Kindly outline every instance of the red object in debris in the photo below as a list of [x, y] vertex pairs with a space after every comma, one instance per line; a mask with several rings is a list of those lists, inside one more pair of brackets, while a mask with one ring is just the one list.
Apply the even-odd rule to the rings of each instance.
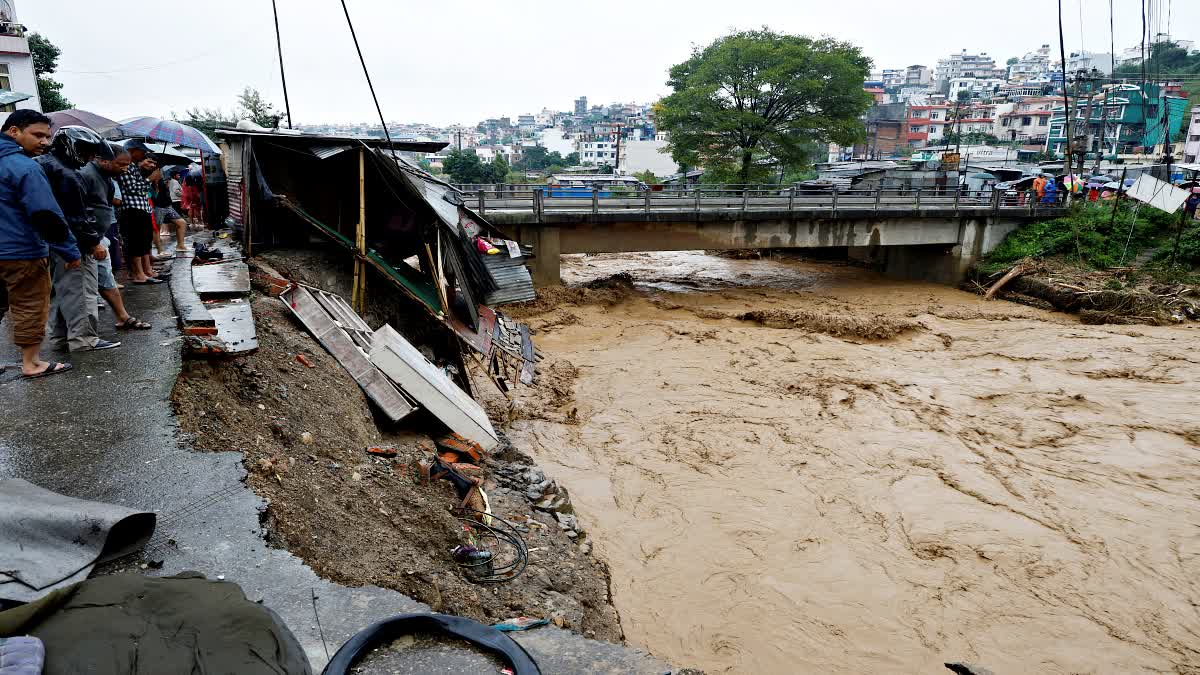
[[475, 241], [477, 249], [480, 253], [488, 253], [488, 251], [494, 248], [491, 243], [482, 237], [477, 237]]
[[393, 446], [372, 446], [366, 448], [366, 453], [386, 457], [395, 457], [397, 454], [397, 449]]
[[435, 443], [438, 447], [458, 453], [470, 456], [474, 461], [479, 462], [486, 453], [482, 446], [456, 433], [452, 433], [437, 439], [436, 438]]
[[296, 360], [300, 363], [309, 368], [313, 368], [315, 366], [302, 354], [296, 354]]

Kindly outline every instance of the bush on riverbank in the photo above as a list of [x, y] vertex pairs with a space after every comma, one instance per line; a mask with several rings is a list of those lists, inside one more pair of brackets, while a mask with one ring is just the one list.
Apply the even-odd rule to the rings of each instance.
[[[1086, 203], [1076, 205], [1068, 216], [1027, 224], [1012, 233], [982, 261], [979, 269], [988, 274], [1005, 269], [1024, 259], [1041, 259], [1059, 256], [1065, 261], [1099, 269], [1129, 264], [1141, 250], [1171, 243], [1178, 217], [1149, 207], [1138, 208], [1128, 203], [1117, 205], [1115, 217], [1112, 203]], [[1194, 245], [1200, 254], [1200, 236]], [[1199, 254], [1193, 260], [1200, 262]]]

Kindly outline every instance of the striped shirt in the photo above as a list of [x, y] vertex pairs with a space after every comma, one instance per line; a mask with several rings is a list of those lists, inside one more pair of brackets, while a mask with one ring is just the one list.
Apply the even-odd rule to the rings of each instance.
[[127, 172], [117, 177], [117, 181], [122, 195], [121, 210], [139, 210], [152, 213], [153, 208], [150, 201], [151, 184], [142, 174], [137, 165], [130, 165]]

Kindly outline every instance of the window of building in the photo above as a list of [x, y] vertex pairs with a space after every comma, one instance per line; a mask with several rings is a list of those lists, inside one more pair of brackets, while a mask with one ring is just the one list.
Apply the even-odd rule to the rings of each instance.
[[1025, 117], [1022, 117], [1021, 125], [1024, 126], [1030, 126], [1032, 123], [1032, 118], [1028, 116], [1023, 116]]
[[921, 133], [921, 127], [915, 126], [910, 126], [909, 129], [910, 133]]
[[3, 62], [0, 66], [0, 90], [11, 90], [9, 64]]
[[935, 120], [939, 119], [939, 115], [941, 115], [937, 112], [932, 112], [931, 115], [931, 119]]

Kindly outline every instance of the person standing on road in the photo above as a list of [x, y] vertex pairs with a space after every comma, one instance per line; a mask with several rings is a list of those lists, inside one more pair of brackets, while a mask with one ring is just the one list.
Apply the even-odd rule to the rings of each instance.
[[156, 171], [158, 165], [149, 155], [149, 149], [142, 141], [130, 140], [123, 145], [130, 153], [132, 162], [127, 171], [116, 179], [120, 188], [122, 201], [118, 215], [131, 283], [143, 285], [164, 283], [154, 273], [151, 253], [154, 235], [152, 215], [153, 207], [150, 201], [151, 184], [147, 177]]
[[175, 233], [176, 241], [175, 253], [187, 252], [185, 239], [186, 237], [187, 223], [174, 207], [174, 195], [170, 185], [172, 179], [168, 179], [165, 170], [159, 179], [154, 183], [153, 200], [155, 208], [155, 218], [160, 228], [172, 227]]
[[15, 345], [22, 351], [22, 373], [25, 378], [36, 378], [63, 373], [71, 369], [70, 363], [45, 362], [39, 357], [49, 315], [51, 282], [48, 259], [51, 251], [64, 260], [66, 269], [81, 267], [79, 250], [43, 171], [31, 157], [44, 153], [51, 143], [51, 119], [35, 111], [23, 109], [11, 114], [3, 124], [3, 132], [0, 136], [0, 321], [9, 313]]
[[120, 343], [102, 339], [99, 335], [95, 318], [98, 298], [98, 278], [97, 261], [107, 258], [107, 250], [101, 245], [106, 227], [101, 227], [85, 206], [84, 185], [79, 171], [97, 156], [108, 159], [113, 156], [108, 144], [89, 128], [80, 126], [64, 126], [57, 131], [52, 140], [50, 151], [36, 159], [45, 173], [55, 197], [77, 242], [81, 255], [81, 265], [67, 269], [67, 260], [56, 254], [51, 255], [54, 294], [50, 315], [51, 342], [57, 349], [68, 349], [72, 352], [104, 350], [119, 347]]
[[[129, 152], [119, 145], [109, 144], [115, 158], [111, 160], [96, 158], [80, 171], [85, 191], [85, 205], [105, 234], [100, 245], [110, 252], [112, 234], [115, 228], [116, 217], [114, 208], [115, 192], [114, 178], [124, 173], [132, 163]], [[98, 260], [97, 271], [99, 294], [113, 310], [118, 330], [141, 330], [150, 329], [151, 325], [129, 315], [126, 309], [113, 273], [111, 255]], [[92, 321], [98, 324], [98, 312], [92, 311]]]

